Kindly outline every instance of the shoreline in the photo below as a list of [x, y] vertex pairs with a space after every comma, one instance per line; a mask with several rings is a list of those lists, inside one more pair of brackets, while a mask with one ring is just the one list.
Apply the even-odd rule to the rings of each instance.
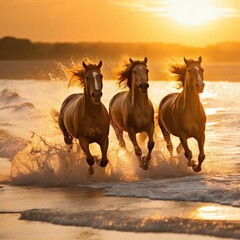
[[[47, 239], [50, 240], [61, 240], [70, 239], [75, 240], [79, 239], [96, 240], [94, 239], [103, 240], [120, 240], [124, 239], [129, 240], [157, 240], [161, 239], [176, 240], [217, 240], [221, 240], [222, 238], [200, 235], [193, 234], [189, 234], [163, 233], [147, 233], [125, 232], [109, 230], [96, 229], [89, 227], [85, 227], [63, 226], [52, 224], [47, 223], [30, 221], [18, 220], [19, 214], [5, 214], [3, 219], [3, 214], [0, 214], [0, 236], [2, 240], [23, 240], [21, 239], [30, 240], [34, 239], [37, 240]], [[224, 238], [225, 240], [229, 240], [233, 238]], [[12, 226], [16, 229], [12, 232]]]
[[[49, 239], [75, 239], [72, 235], [90, 234], [93, 238], [85, 238], [88, 239], [102, 239], [106, 240], [115, 239], [150, 239], [154, 240], [160, 237], [167, 237], [167, 239], [193, 239], [218, 240], [223, 238], [228, 239], [238, 239], [240, 235], [240, 229], [230, 237], [231, 230], [230, 226], [240, 223], [239, 215], [240, 209], [236, 209], [231, 212], [232, 207], [209, 203], [151, 200], [143, 198], [122, 197], [110, 196], [104, 196], [104, 191], [101, 189], [93, 189], [74, 186], [70, 187], [50, 187], [14, 186], [2, 184], [3, 188], [0, 188], [0, 199], [1, 203], [0, 216], [0, 235], [2, 240], [15, 239], [32, 239], [34, 235], [35, 240], [46, 238]], [[215, 219], [206, 220], [208, 217], [206, 209], [210, 209], [210, 213], [214, 215]], [[60, 238], [54, 235], [55, 231], [61, 234]], [[187, 232], [183, 232], [184, 226], [188, 226]], [[10, 227], [14, 225], [15, 231], [13, 232]], [[223, 235], [219, 237], [220, 230]], [[200, 208], [205, 211], [200, 212]], [[214, 214], [214, 208], [217, 212]], [[232, 217], [229, 221], [230, 214]], [[221, 221], [218, 217], [222, 217]]]

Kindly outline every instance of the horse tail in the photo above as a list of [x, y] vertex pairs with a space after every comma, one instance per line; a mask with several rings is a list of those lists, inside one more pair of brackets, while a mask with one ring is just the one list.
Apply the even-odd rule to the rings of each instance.
[[59, 128], [58, 121], [58, 119], [60, 112], [59, 113], [56, 109], [52, 108], [51, 111], [51, 116], [54, 123], [55, 127]]
[[161, 116], [161, 107], [163, 103], [164, 98], [159, 105], [158, 118], [158, 123], [162, 133], [164, 139], [167, 144], [167, 148], [172, 158], [173, 154], [173, 147], [171, 139], [171, 136], [167, 129], [165, 127], [162, 121]]
[[158, 106], [154, 104], [153, 106], [154, 108], [154, 120], [153, 118], [154, 124], [154, 128], [158, 127], [159, 126], [158, 121]]

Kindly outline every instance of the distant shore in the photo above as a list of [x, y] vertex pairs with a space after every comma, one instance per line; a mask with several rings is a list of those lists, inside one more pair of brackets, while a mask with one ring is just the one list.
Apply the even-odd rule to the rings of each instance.
[[77, 43], [65, 42], [48, 43], [38, 42], [33, 42], [28, 39], [22, 39], [8, 36], [6, 37], [0, 38], [0, 60], [53, 60], [57, 61], [82, 59], [84, 58], [108, 60], [118, 61], [129, 56], [138, 58], [146, 56], [153, 61], [166, 61], [166, 59], [182, 58], [184, 57], [191, 58], [195, 58], [201, 55], [205, 63], [228, 62], [240, 62], [240, 42], [221, 42], [214, 45], [210, 45], [203, 47], [198, 47], [186, 46], [178, 44], [156, 42], [150, 43], [144, 43], [108, 42], [81, 42]]
[[[63, 64], [67, 67], [70, 67], [73, 63], [69, 60], [60, 61], [50, 60], [0, 60], [0, 80], [6, 80], [10, 79], [15, 80], [27, 80], [31, 79], [38, 80], [65, 80], [67, 79], [63, 71], [59, 67], [59, 63]], [[229, 81], [236, 82], [240, 81], [240, 63], [231, 62], [223, 63], [205, 63], [203, 58], [204, 77], [206, 81]], [[160, 61], [149, 59], [148, 64], [150, 80], [165, 80], [169, 81], [174, 80], [173, 76], [170, 76], [168, 72], [168, 62]], [[104, 80], [112, 80], [116, 79], [114, 71], [119, 68], [124, 64], [124, 61], [103, 60], [103, 70]], [[81, 59], [74, 63], [80, 63]]]

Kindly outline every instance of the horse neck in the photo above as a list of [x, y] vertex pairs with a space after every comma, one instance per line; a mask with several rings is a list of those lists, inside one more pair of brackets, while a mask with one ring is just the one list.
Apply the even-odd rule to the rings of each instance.
[[184, 87], [181, 95], [183, 99], [183, 105], [185, 109], [189, 109], [191, 112], [195, 112], [198, 107], [200, 103], [200, 101], [199, 94], [194, 91], [191, 87], [187, 86], [186, 81], [187, 83], [186, 78], [190, 76], [186, 75], [185, 80], [185, 85]]

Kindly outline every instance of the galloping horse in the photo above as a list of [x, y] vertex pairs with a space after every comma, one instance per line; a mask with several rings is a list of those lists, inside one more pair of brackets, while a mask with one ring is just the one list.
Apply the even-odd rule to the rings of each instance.
[[[166, 141], [168, 150], [172, 157], [173, 151], [173, 146], [170, 137], [170, 133], [180, 138], [180, 142], [181, 142], [177, 148], [178, 153], [183, 146], [185, 152], [185, 156], [188, 160], [188, 165], [192, 167], [195, 172], [201, 171], [201, 165], [205, 158], [204, 150], [206, 117], [204, 109], [200, 101], [199, 94], [203, 92], [204, 88], [203, 75], [203, 68], [201, 67], [202, 57], [199, 57], [197, 61], [190, 59], [188, 60], [184, 58], [185, 65], [173, 65], [170, 69], [172, 73], [177, 74], [180, 85], [184, 90], [180, 93], [173, 93], [166, 96], [161, 101], [159, 106], [158, 121], [165, 140]], [[187, 139], [192, 137], [197, 140], [199, 149], [198, 162], [197, 166], [192, 160], [192, 153], [188, 147]]]
[[69, 69], [68, 72], [70, 76], [69, 86], [77, 83], [84, 88], [84, 93], [74, 94], [67, 97], [62, 104], [58, 120], [60, 128], [64, 136], [64, 140], [67, 145], [72, 145], [73, 137], [79, 140], [80, 145], [86, 155], [86, 160], [90, 167], [89, 173], [93, 174], [94, 157], [91, 154], [89, 148], [89, 144], [95, 142], [99, 144], [101, 148], [102, 158], [100, 162], [100, 167], [105, 167], [108, 163], [107, 153], [108, 145], [108, 138], [110, 122], [108, 113], [105, 107], [101, 102], [102, 90], [103, 85], [102, 82], [103, 75], [102, 77], [101, 71], [102, 61], [100, 61], [98, 65], [91, 64], [87, 65], [83, 60], [82, 64], [83, 68], [77, 69]]
[[[110, 122], [115, 131], [120, 146], [125, 148], [125, 142], [123, 138], [123, 131], [126, 131], [128, 133], [129, 137], [133, 144], [136, 156], [138, 157], [139, 162], [139, 166], [145, 170], [147, 170], [149, 161], [151, 158], [151, 153], [154, 146], [153, 136], [154, 128], [154, 111], [153, 106], [150, 100], [149, 101], [147, 90], [149, 86], [148, 79], [147, 59], [145, 56], [144, 61], [133, 61], [130, 57], [130, 63], [126, 64], [125, 69], [119, 73], [119, 85], [124, 85], [124, 87], [128, 87], [130, 91], [123, 91], [116, 94], [110, 101], [109, 108]], [[142, 151], [138, 144], [136, 137], [136, 133], [146, 132], [149, 138], [148, 145], [148, 152], [147, 156], [142, 158]]]

